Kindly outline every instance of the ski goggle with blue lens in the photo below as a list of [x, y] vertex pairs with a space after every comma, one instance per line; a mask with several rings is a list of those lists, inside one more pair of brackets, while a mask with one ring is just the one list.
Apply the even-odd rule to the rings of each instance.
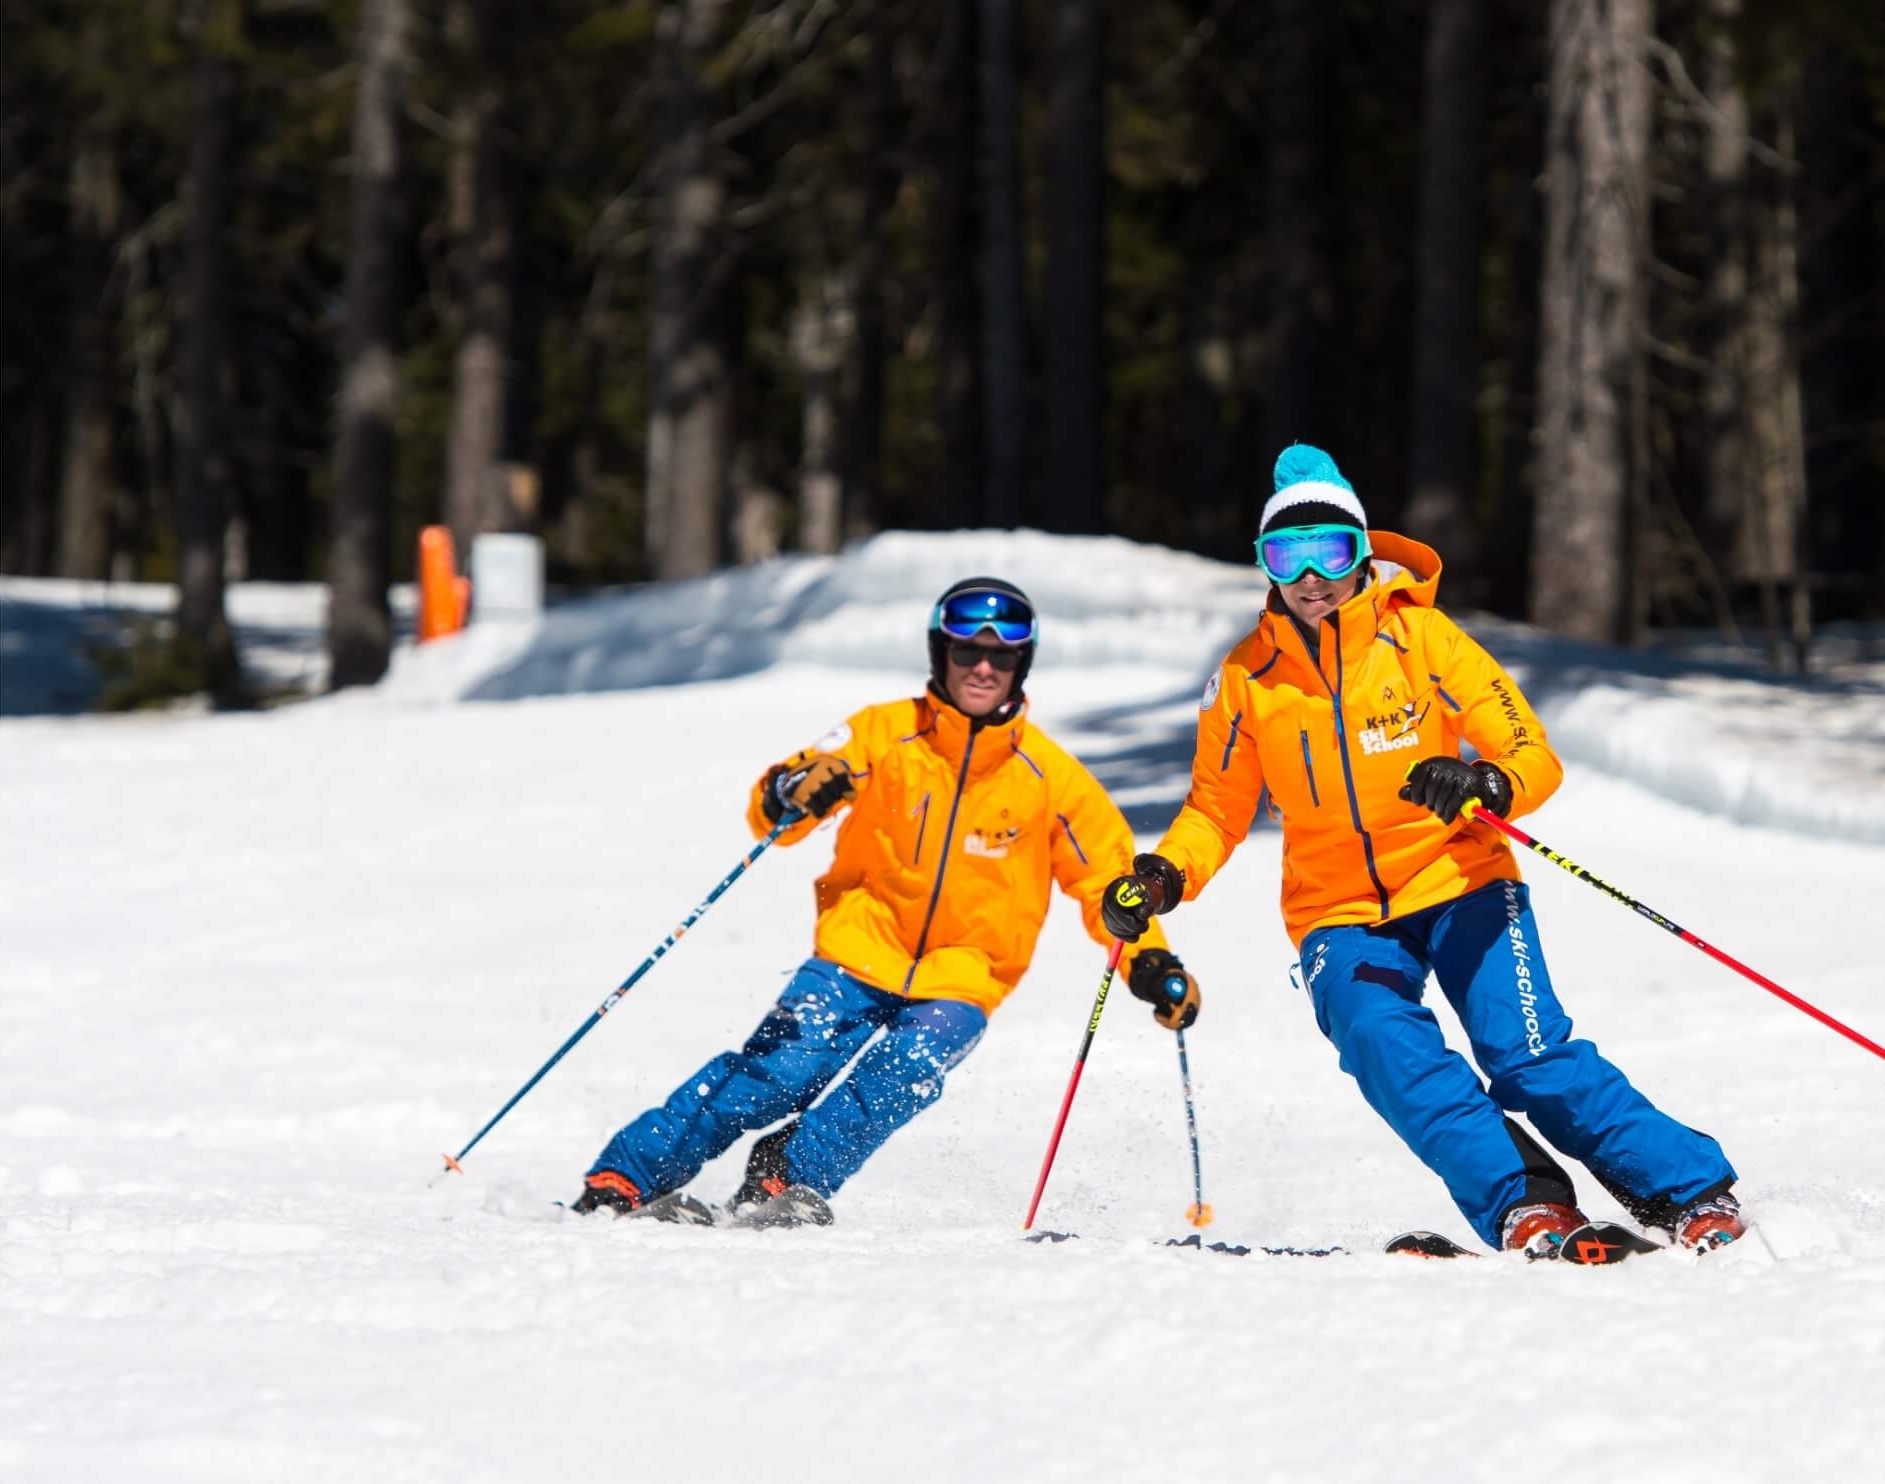
[[967, 640], [986, 630], [1005, 646], [1036, 642], [1038, 632], [1034, 612], [1026, 602], [1013, 594], [989, 590], [969, 590], [950, 595], [938, 603], [932, 612], [929, 628], [952, 639]]
[[1306, 572], [1314, 571], [1328, 581], [1339, 581], [1350, 575], [1372, 554], [1366, 533], [1355, 526], [1323, 524], [1279, 529], [1259, 538], [1254, 543], [1259, 564], [1274, 583], [1287, 585], [1300, 580]]

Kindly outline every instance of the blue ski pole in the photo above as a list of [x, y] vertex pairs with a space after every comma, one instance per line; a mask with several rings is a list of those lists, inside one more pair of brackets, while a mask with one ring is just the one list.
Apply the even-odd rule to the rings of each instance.
[[1202, 1192], [1200, 1149], [1184, 1031], [1180, 1028], [1176, 1034], [1177, 1046], [1184, 1096], [1194, 1182], [1194, 1203], [1186, 1213], [1186, 1218], [1192, 1225], [1201, 1228], [1211, 1223], [1215, 1216], [1212, 1208], [1203, 1201]]
[[463, 1172], [461, 1161], [504, 1116], [621, 1000], [631, 989], [784, 832], [803, 817], [799, 811], [789, 812], [762, 838], [683, 921], [678, 925], [617, 988], [602, 1001], [590, 1016], [470, 1140], [456, 1155], [444, 1155], [445, 1168], [427, 1184], [435, 1184], [447, 1171]]

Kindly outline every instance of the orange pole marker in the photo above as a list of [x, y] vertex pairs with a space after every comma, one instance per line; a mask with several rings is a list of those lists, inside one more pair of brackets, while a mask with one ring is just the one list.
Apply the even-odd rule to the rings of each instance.
[[421, 529], [418, 546], [418, 588], [417, 639], [422, 643], [448, 636], [463, 628], [469, 600], [469, 581], [457, 575], [454, 547], [449, 527], [434, 525]]

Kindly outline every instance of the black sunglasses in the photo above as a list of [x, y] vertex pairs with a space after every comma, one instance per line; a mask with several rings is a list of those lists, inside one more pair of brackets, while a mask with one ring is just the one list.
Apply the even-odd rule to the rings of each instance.
[[964, 642], [949, 645], [947, 653], [951, 663], [963, 669], [972, 669], [985, 658], [993, 669], [1001, 673], [1010, 673], [1016, 670], [1020, 662], [1021, 656], [1019, 649], [986, 647]]

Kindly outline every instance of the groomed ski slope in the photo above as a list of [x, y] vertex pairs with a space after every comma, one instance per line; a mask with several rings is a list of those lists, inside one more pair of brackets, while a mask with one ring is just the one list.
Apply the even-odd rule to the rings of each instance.
[[[555, 609], [541, 627], [481, 631], [401, 658], [379, 690], [247, 717], [8, 718], [0, 732], [0, 1475], [10, 1480], [506, 1481], [566, 1477], [814, 1480], [1509, 1480], [1532, 1477], [1806, 1479], [1869, 1477], [1885, 1369], [1885, 1065], [1562, 872], [1526, 863], [1553, 973], [1576, 1023], [1663, 1105], [1723, 1140], [1766, 1238], [1700, 1261], [1660, 1255], [1607, 1271], [1395, 1258], [1239, 1259], [1164, 1249], [1192, 1195], [1174, 1043], [1119, 986], [1107, 1009], [1037, 1224], [1082, 1234], [1056, 1247], [1023, 1244], [1018, 1229], [1104, 959], [1064, 901], [1052, 912], [1033, 971], [947, 1092], [837, 1197], [838, 1226], [821, 1232], [690, 1231], [560, 1215], [606, 1135], [751, 1026], [810, 944], [811, 888], [830, 841], [770, 853], [446, 1182], [426, 1181], [744, 853], [743, 794], [761, 767], [857, 707], [919, 686], [925, 600], [957, 575], [996, 569], [1034, 592], [1046, 630], [1033, 714], [1116, 788], [1150, 844], [1182, 795], [1196, 688], [1262, 598], [1250, 573], [1120, 541], [888, 536], [850, 553]], [[1531, 832], [1875, 1039], [1885, 1039], [1885, 983], [1872, 919], [1885, 873], [1885, 690], [1857, 640], [1833, 678], [1791, 688], [1721, 665], [1575, 651], [1518, 628], [1481, 626], [1538, 699], [1572, 771]], [[1441, 1189], [1362, 1104], [1314, 1027], [1276, 917], [1277, 834], [1263, 826], [1171, 933], [1206, 996], [1190, 1045], [1213, 1238], [1368, 1250], [1410, 1225], [1469, 1235]], [[85, 598], [13, 582], [0, 603], [55, 611]], [[284, 596], [271, 637], [318, 628], [318, 607]], [[696, 1184], [718, 1200], [737, 1182], [743, 1144]], [[1586, 1182], [1592, 1215], [1621, 1214]]]

